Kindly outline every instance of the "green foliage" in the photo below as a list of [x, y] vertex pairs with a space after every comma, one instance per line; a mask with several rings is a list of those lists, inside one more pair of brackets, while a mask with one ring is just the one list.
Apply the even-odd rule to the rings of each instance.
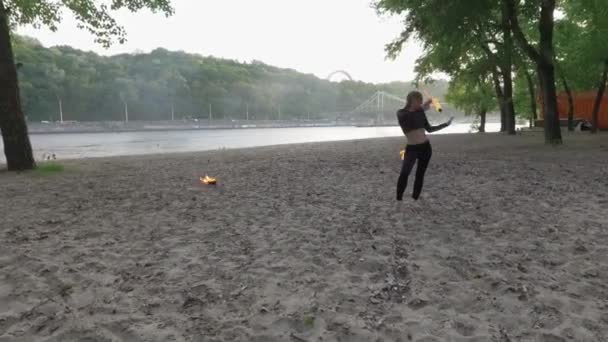
[[[406, 40], [415, 38], [423, 43], [425, 53], [417, 60], [416, 69], [420, 80], [436, 72], [446, 73], [453, 78], [450, 88], [450, 102], [469, 113], [478, 113], [481, 107], [486, 107], [490, 110], [497, 107], [497, 104], [489, 104], [492, 100], [497, 102], [492, 85], [487, 79], [494, 72], [500, 71], [504, 51], [500, 23], [501, 8], [498, 1], [468, 0], [443, 1], [439, 0], [377, 0], [375, 5], [379, 12], [404, 16], [404, 28], [402, 34], [385, 48], [390, 58], [400, 54]], [[471, 96], [465, 96], [468, 91], [472, 92]]]
[[57, 30], [57, 25], [61, 20], [63, 11], [68, 11], [72, 13], [78, 22], [79, 27], [85, 29], [95, 36], [97, 42], [105, 46], [110, 45], [115, 38], [120, 42], [124, 42], [126, 38], [124, 30], [111, 15], [113, 11], [124, 9], [134, 12], [146, 8], [154, 12], [161, 12], [168, 16], [173, 13], [170, 0], [110, 0], [106, 1], [92, 0], [2, 0], [9, 11], [9, 16], [11, 23], [19, 25], [31, 24], [35, 26], [46, 26], [53, 30]]
[[[513, 103], [520, 116], [528, 118], [532, 116], [532, 101], [526, 73], [534, 74], [542, 58], [551, 58], [554, 53], [546, 48], [538, 49], [543, 30], [546, 43], [554, 23], [541, 22], [541, 8], [551, 9], [551, 2], [508, 0], [491, 1], [481, 0], [376, 0], [375, 5], [380, 14], [391, 14], [403, 17], [404, 26], [402, 34], [385, 48], [390, 58], [399, 54], [407, 41], [414, 38], [423, 43], [424, 53], [415, 66], [420, 78], [441, 71], [453, 77], [448, 99], [466, 112], [475, 113], [482, 104], [489, 103], [489, 97], [483, 99], [478, 96], [492, 89], [492, 83], [483, 82], [483, 92], [478, 89], [477, 81], [470, 77], [476, 75], [486, 79], [491, 75], [499, 86], [494, 87], [499, 97], [509, 98], [507, 83], [513, 67], [516, 72], [514, 82]], [[588, 90], [597, 86], [604, 63], [608, 58], [608, 7], [605, 0], [557, 1], [559, 11], [554, 19], [546, 18], [555, 21], [554, 44], [558, 86], [562, 88], [565, 79], [572, 90]], [[512, 32], [520, 48], [512, 44]], [[547, 69], [542, 69], [546, 77]]]
[[[556, 84], [558, 91], [565, 91], [565, 81], [572, 92], [577, 92], [593, 90], [597, 87], [602, 74], [603, 61], [608, 59], [608, 23], [605, 19], [608, 15], [608, 7], [603, 0], [587, 0], [585, 1], [563, 1], [559, 3], [561, 14], [555, 22], [554, 43], [555, 48]], [[518, 71], [515, 83], [514, 103], [517, 111], [522, 118], [531, 118], [532, 114], [530, 106], [530, 95], [527, 81], [522, 73]], [[527, 21], [519, 22], [531, 42], [535, 44], [538, 40], [538, 32], [535, 21]], [[526, 58], [520, 56], [520, 62], [526, 63]], [[529, 71], [534, 74], [527, 61]]]
[[[293, 70], [276, 68], [260, 62], [242, 63], [234, 61], [158, 49], [146, 54], [127, 54], [105, 57], [67, 47], [46, 48], [32, 38], [16, 37], [14, 44], [16, 59], [24, 65], [19, 71], [24, 109], [30, 121], [58, 120], [58, 100], [62, 101], [65, 120], [90, 121], [99, 120], [122, 120], [124, 109], [123, 101], [128, 102], [130, 120], [169, 120], [173, 106], [176, 118], [207, 118], [210, 104], [214, 118], [244, 118], [248, 109], [252, 119], [277, 119], [279, 106], [282, 118], [305, 118], [309, 112], [313, 118], [319, 113], [345, 112], [352, 110], [379, 90], [403, 96], [414, 87], [411, 83], [397, 82], [377, 85], [361, 82], [345, 81], [338, 83], [326, 81], [311, 75], [299, 73]], [[447, 82], [439, 81], [426, 87], [434, 95], [442, 98], [447, 90]]]
[[493, 87], [486, 77], [469, 77], [461, 76], [453, 78], [450, 84], [446, 98], [452, 105], [461, 110], [467, 115], [478, 115], [483, 112], [490, 112], [498, 109], [497, 102], [493, 93]]
[[555, 42], [559, 71], [564, 74], [573, 90], [588, 90], [596, 87], [602, 71], [603, 62], [608, 59], [608, 11], [608, 6], [604, 0], [586, 0], [584, 1], [562, 1], [562, 8], [565, 15], [563, 19], [556, 23]]
[[493, 2], [478, 0], [455, 0], [451, 1], [437, 0], [376, 0], [375, 5], [376, 9], [383, 14], [398, 15], [403, 17], [404, 29], [400, 36], [387, 46], [387, 51], [390, 57], [394, 57], [401, 53], [404, 43], [412, 38], [416, 38], [422, 42], [426, 53], [441, 50], [440, 56], [449, 56], [457, 57], [451, 61], [444, 59], [445, 65], [454, 65], [458, 64], [460, 57], [464, 57], [463, 53], [470, 46], [475, 44], [475, 40], [479, 37], [472, 33], [476, 31], [479, 24], [491, 15], [494, 6]]

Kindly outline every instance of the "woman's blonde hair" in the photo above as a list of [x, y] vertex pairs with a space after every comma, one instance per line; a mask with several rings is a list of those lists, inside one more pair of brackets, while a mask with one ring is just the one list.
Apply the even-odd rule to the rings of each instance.
[[421, 103], [423, 100], [423, 94], [418, 91], [410, 91], [412, 92], [408, 93], [406, 100], [406, 104], [404, 109], [409, 111], [411, 107], [411, 105], [414, 99], [419, 100]]

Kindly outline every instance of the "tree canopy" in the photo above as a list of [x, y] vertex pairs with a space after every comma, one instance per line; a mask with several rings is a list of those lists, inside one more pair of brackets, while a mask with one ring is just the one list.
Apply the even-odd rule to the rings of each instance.
[[386, 46], [388, 57], [394, 57], [400, 53], [406, 41], [415, 38], [423, 43], [424, 52], [417, 62], [417, 68], [420, 78], [438, 71], [456, 77], [464, 71], [475, 70], [485, 73], [490, 72], [498, 86], [494, 89], [497, 93], [495, 97], [500, 106], [503, 130], [515, 134], [515, 115], [512, 98], [512, 57], [513, 49], [512, 38], [500, 2], [494, 1], [477, 1], [459, 0], [452, 1], [428, 0], [379, 0], [374, 4], [380, 12], [404, 17], [404, 28], [400, 36]]
[[2, 0], [8, 10], [10, 20], [12, 24], [17, 25], [31, 24], [37, 27], [45, 26], [53, 30], [57, 30], [57, 24], [61, 22], [63, 14], [67, 11], [73, 14], [78, 23], [79, 27], [86, 30], [96, 37], [97, 42], [107, 47], [115, 41], [122, 43], [126, 40], [126, 33], [124, 29], [113, 17], [112, 12], [123, 8], [135, 12], [145, 8], [155, 12], [160, 12], [170, 16], [173, 12], [170, 0], [114, 0], [108, 1], [84, 0]]
[[560, 118], [557, 103], [557, 89], [566, 90], [572, 108], [572, 92], [598, 88], [594, 110], [594, 129], [597, 129], [597, 115], [608, 77], [608, 23], [605, 19], [608, 14], [608, 7], [604, 0], [572, 1], [540, 0], [456, 0], [452, 1], [430, 0], [375, 0], [375, 6], [379, 12], [402, 16], [404, 24], [403, 31], [394, 41], [387, 44], [387, 55], [392, 58], [401, 53], [404, 43], [414, 38], [422, 42], [425, 51], [416, 63], [419, 77], [437, 72], [444, 72], [452, 77], [451, 91], [453, 96], [472, 85], [469, 77], [463, 77], [463, 71], [482, 76], [489, 72], [494, 88], [493, 97], [497, 100], [505, 129], [514, 135], [515, 108], [522, 116], [535, 120], [537, 96], [542, 101], [546, 143], [561, 144]]
[[497, 109], [497, 103], [493, 95], [493, 89], [491, 84], [487, 77], [481, 76], [477, 78], [468, 78], [461, 76], [452, 80], [446, 98], [452, 105], [461, 110], [467, 115], [478, 115], [493, 111]]

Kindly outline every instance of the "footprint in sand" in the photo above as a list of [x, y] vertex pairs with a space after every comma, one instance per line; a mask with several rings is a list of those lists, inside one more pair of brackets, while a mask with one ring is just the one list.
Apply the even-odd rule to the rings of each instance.
[[415, 342], [440, 342], [440, 340], [438, 338], [430, 336], [426, 336], [415, 340]]
[[110, 335], [104, 334], [100, 332], [95, 332], [88, 330], [84, 330], [82, 331], [68, 331], [60, 334], [52, 338], [47, 340], [47, 342], [113, 342], [116, 340]]
[[281, 342], [285, 340], [286, 339], [271, 336], [267, 335], [258, 335], [260, 336], [255, 336], [251, 337], [250, 341], [253, 342]]
[[461, 335], [467, 337], [473, 336], [476, 330], [474, 326], [463, 322], [457, 321], [456, 320], [453, 324], [454, 329]]
[[543, 334], [538, 337], [538, 342], [566, 342], [566, 339], [552, 334]]
[[104, 325], [105, 329], [112, 335], [120, 341], [139, 342], [144, 341], [138, 337], [133, 333], [129, 329], [128, 324], [122, 325], [116, 322]]
[[563, 320], [562, 314], [559, 310], [554, 307], [543, 304], [537, 304], [533, 309], [530, 316], [532, 317], [534, 323], [534, 327], [546, 329], [550, 330], [555, 328], [562, 324]]

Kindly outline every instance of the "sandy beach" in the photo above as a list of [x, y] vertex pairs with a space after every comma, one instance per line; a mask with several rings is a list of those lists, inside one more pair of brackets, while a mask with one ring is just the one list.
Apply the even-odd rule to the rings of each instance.
[[[395, 185], [400, 167], [399, 152], [405, 139], [397, 138], [295, 145], [195, 153], [65, 161], [66, 171], [55, 175], [0, 173], [0, 341], [106, 341], [250, 341], [254, 342], [465, 341], [608, 341], [608, 136], [566, 135], [564, 147], [544, 147], [542, 133], [525, 133], [514, 138], [495, 134], [432, 136], [433, 155], [421, 201], [395, 202]], [[203, 186], [197, 179], [207, 173], [220, 179], [217, 186]]]

